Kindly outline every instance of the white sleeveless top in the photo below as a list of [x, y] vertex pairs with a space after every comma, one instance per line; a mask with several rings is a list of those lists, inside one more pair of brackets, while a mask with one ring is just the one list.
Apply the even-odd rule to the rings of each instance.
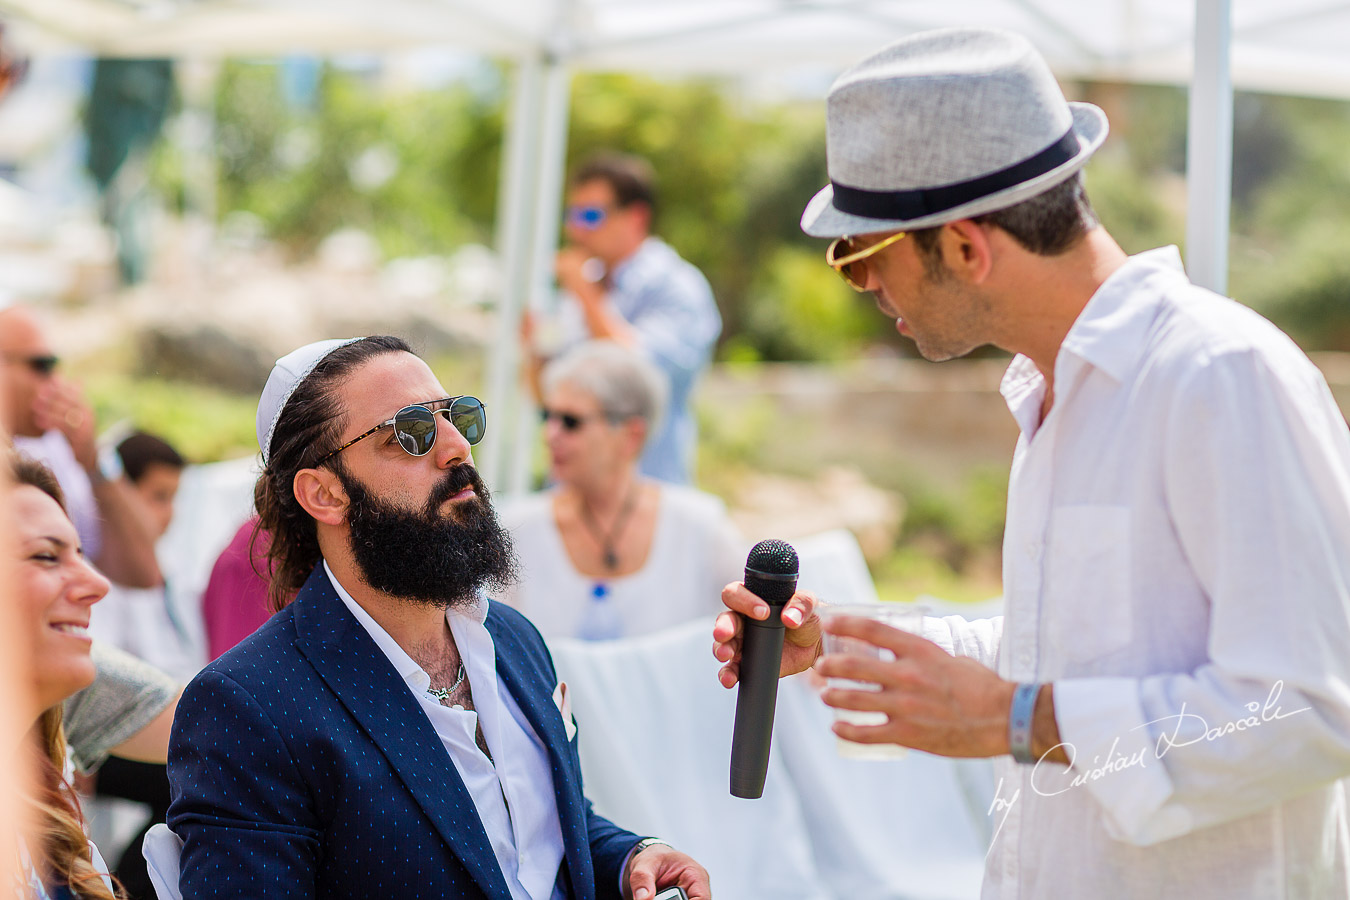
[[500, 512], [502, 522], [510, 529], [521, 568], [521, 581], [499, 598], [523, 612], [547, 638], [582, 636], [592, 604], [596, 603], [597, 583], [617, 620], [614, 637], [648, 634], [706, 615], [710, 620], [723, 608], [720, 597], [723, 586], [742, 577], [747, 546], [731, 522], [720, 499], [694, 489], [664, 483], [660, 485], [658, 518], [646, 564], [634, 574], [598, 579], [581, 575], [573, 566], [555, 523], [551, 506], [557, 489], [503, 503]]

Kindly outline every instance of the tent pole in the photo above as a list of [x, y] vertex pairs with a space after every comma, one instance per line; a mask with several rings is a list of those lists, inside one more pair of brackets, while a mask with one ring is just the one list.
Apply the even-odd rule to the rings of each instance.
[[544, 65], [538, 53], [529, 53], [518, 61], [512, 106], [506, 129], [496, 216], [496, 245], [500, 262], [502, 291], [498, 304], [493, 343], [488, 349], [487, 401], [493, 425], [478, 461], [485, 481], [494, 489], [500, 486], [505, 464], [515, 437], [514, 428], [519, 390], [517, 386], [520, 354], [518, 327], [529, 289], [528, 272], [535, 175], [538, 169], [539, 138], [538, 126], [545, 97]]
[[[543, 109], [539, 137], [533, 213], [533, 231], [528, 273], [528, 296], [531, 308], [537, 311], [550, 307], [554, 293], [554, 260], [558, 243], [570, 107], [571, 72], [566, 58], [561, 52], [551, 51], [546, 55], [543, 65]], [[529, 490], [530, 465], [538, 426], [532, 406], [525, 397], [520, 397], [506, 480], [507, 495], [517, 495]]]
[[1188, 274], [1194, 283], [1223, 294], [1227, 292], [1233, 140], [1233, 91], [1231, 75], [1231, 0], [1196, 0], [1193, 73], [1189, 97], [1189, 122], [1187, 152], [1187, 190], [1188, 196], [1186, 240]]

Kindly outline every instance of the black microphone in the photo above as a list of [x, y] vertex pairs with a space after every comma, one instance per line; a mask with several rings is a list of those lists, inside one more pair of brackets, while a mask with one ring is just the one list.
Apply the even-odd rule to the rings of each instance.
[[744, 583], [746, 588], [769, 604], [770, 612], [766, 621], [742, 617], [743, 635], [730, 771], [731, 795], [755, 800], [762, 796], [768, 763], [785, 629], [781, 619], [782, 609], [795, 592], [798, 573], [798, 557], [794, 548], [782, 540], [765, 540], [754, 546], [747, 557]]

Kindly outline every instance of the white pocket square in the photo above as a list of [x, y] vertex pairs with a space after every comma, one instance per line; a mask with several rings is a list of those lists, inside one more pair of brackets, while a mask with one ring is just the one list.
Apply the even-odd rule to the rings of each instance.
[[563, 719], [567, 740], [571, 741], [576, 737], [577, 727], [571, 711], [571, 706], [569, 690], [565, 682], [560, 681], [552, 694], [552, 698]]

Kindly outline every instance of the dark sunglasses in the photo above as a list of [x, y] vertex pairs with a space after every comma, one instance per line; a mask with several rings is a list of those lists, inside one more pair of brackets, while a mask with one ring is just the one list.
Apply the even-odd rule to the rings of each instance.
[[478, 398], [465, 395], [408, 406], [399, 410], [393, 418], [377, 425], [325, 455], [316, 465], [320, 465], [343, 450], [386, 427], [392, 426], [400, 446], [412, 456], [424, 456], [434, 447], [438, 430], [436, 417], [441, 414], [454, 426], [470, 445], [477, 445], [482, 439], [486, 430], [486, 415], [484, 406]]
[[593, 230], [599, 227], [607, 218], [609, 211], [606, 207], [592, 205], [590, 206], [568, 206], [565, 211], [565, 217], [568, 224], [587, 230]]
[[579, 416], [575, 414], [556, 411], [545, 408], [540, 410], [541, 423], [545, 425], [551, 420], [556, 419], [564, 432], [575, 432], [588, 422], [596, 418], [605, 418], [601, 416]]
[[46, 376], [51, 374], [59, 363], [59, 358], [54, 355], [38, 355], [40, 356], [23, 357], [19, 356], [7, 357], [12, 361], [25, 365], [38, 375]]

